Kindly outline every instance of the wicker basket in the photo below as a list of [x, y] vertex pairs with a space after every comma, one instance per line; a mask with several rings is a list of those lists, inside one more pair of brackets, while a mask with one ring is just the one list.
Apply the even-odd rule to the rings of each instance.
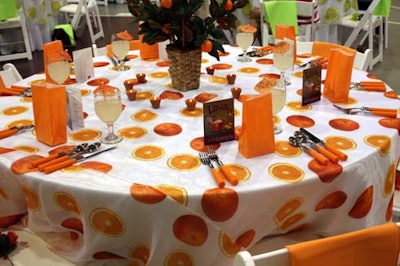
[[169, 62], [169, 71], [171, 78], [173, 87], [181, 91], [186, 91], [195, 89], [199, 89], [200, 81], [201, 56], [202, 52], [201, 49], [196, 49], [185, 51], [180, 50], [175, 48], [168, 47], [166, 48]]

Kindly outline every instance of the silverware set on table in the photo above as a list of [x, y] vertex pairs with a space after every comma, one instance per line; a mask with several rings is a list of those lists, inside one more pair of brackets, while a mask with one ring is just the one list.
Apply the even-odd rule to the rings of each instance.
[[1, 88], [0, 91], [0, 95], [18, 96], [27, 97], [32, 97], [32, 92], [30, 87], [12, 87], [10, 88]]
[[[226, 179], [234, 186], [238, 184], [238, 180], [237, 179], [231, 172], [227, 166], [225, 166], [216, 153], [215, 150], [211, 149], [206, 152], [199, 152], [199, 157], [201, 161], [204, 165], [207, 165], [210, 169], [215, 180], [218, 186], [221, 188], [225, 186], [225, 179]], [[218, 168], [215, 168], [212, 162], [213, 161], [217, 162], [216, 163]]]
[[381, 116], [385, 117], [396, 118], [398, 113], [398, 110], [394, 108], [388, 108], [368, 107], [363, 106], [361, 107], [346, 108], [335, 104], [333, 104], [334, 107], [342, 111], [347, 114], [356, 114], [360, 113], [369, 114], [377, 116]]
[[340, 160], [343, 161], [347, 160], [347, 155], [342, 152], [334, 147], [327, 144], [303, 128], [300, 128], [300, 130], [294, 132], [293, 136], [289, 136], [289, 143], [294, 146], [300, 148], [311, 156], [323, 165], [327, 165], [329, 161], [337, 164]]
[[9, 129], [0, 130], [0, 139], [2, 139], [16, 134], [26, 132], [26, 131], [34, 129], [36, 127], [33, 125], [29, 125], [27, 126], [16, 126], [8, 128]]
[[116, 148], [116, 146], [112, 146], [101, 149], [101, 142], [97, 142], [92, 144], [84, 143], [76, 146], [72, 149], [67, 150], [56, 153], [43, 158], [38, 159], [32, 162], [31, 165], [32, 167], [36, 167], [38, 170], [47, 174], [51, 173], [58, 170], [62, 169], [87, 159], [91, 157], [112, 149]]

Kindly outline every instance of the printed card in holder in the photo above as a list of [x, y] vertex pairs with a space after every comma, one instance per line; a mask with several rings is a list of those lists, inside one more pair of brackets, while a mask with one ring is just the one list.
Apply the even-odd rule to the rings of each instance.
[[321, 65], [314, 65], [309, 68], [303, 70], [303, 77], [302, 98], [302, 105], [306, 105], [320, 100], [321, 98], [321, 72], [322, 68]]
[[82, 49], [74, 51], [73, 50], [74, 65], [75, 73], [75, 77], [77, 82], [80, 83], [84, 82], [94, 77], [94, 69], [93, 62], [92, 51], [90, 47]]
[[228, 98], [230, 99], [225, 99], [211, 102], [207, 102], [203, 104], [204, 127], [204, 141], [205, 145], [208, 145], [227, 141], [234, 140], [234, 103], [233, 98]]
[[81, 92], [79, 88], [72, 86], [68, 86], [67, 89], [67, 124], [70, 129], [73, 130], [84, 128], [84, 124], [83, 109]]

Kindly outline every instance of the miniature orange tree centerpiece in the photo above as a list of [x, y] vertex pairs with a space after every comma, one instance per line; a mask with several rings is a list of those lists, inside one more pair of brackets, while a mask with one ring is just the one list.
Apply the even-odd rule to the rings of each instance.
[[[151, 45], [160, 42], [168, 40], [167, 51], [170, 64], [170, 73], [174, 87], [184, 91], [197, 88], [199, 81], [186, 83], [191, 80], [186, 76], [196, 68], [198, 79], [200, 75], [201, 51], [205, 51], [219, 60], [219, 52], [224, 52], [222, 44], [218, 41], [224, 37], [223, 33], [221, 29], [233, 29], [237, 27], [238, 19], [233, 13], [236, 10], [242, 8], [248, 4], [249, 0], [210, 0], [209, 9], [209, 15], [203, 18], [197, 15], [197, 11], [201, 8], [204, 2], [203, 0], [161, 0], [157, 3], [147, 0], [127, 0], [129, 10], [134, 17], [134, 21], [140, 24], [139, 34], [143, 36], [142, 41]], [[174, 73], [174, 64], [178, 64], [179, 69], [186, 69], [185, 73], [180, 72]], [[182, 76], [182, 80], [177, 80], [174, 82], [173, 75]], [[178, 57], [179, 54], [183, 57], [182, 63], [187, 64], [182, 66]], [[189, 62], [195, 65], [193, 69], [188, 66]]]

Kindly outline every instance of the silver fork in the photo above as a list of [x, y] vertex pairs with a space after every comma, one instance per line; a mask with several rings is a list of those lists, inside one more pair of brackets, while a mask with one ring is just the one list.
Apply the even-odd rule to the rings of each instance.
[[225, 182], [223, 177], [219, 171], [215, 168], [214, 167], [209, 157], [207, 152], [199, 152], [199, 157], [201, 161], [204, 165], [208, 165], [211, 170], [213, 176], [219, 187], [221, 188], [225, 186]]
[[219, 166], [219, 167], [225, 176], [228, 181], [233, 185], [237, 185], [238, 183], [238, 179], [233, 175], [228, 167], [224, 165], [222, 161], [219, 158], [214, 149], [209, 149], [207, 153], [209, 158], [214, 161], [216, 161]]

